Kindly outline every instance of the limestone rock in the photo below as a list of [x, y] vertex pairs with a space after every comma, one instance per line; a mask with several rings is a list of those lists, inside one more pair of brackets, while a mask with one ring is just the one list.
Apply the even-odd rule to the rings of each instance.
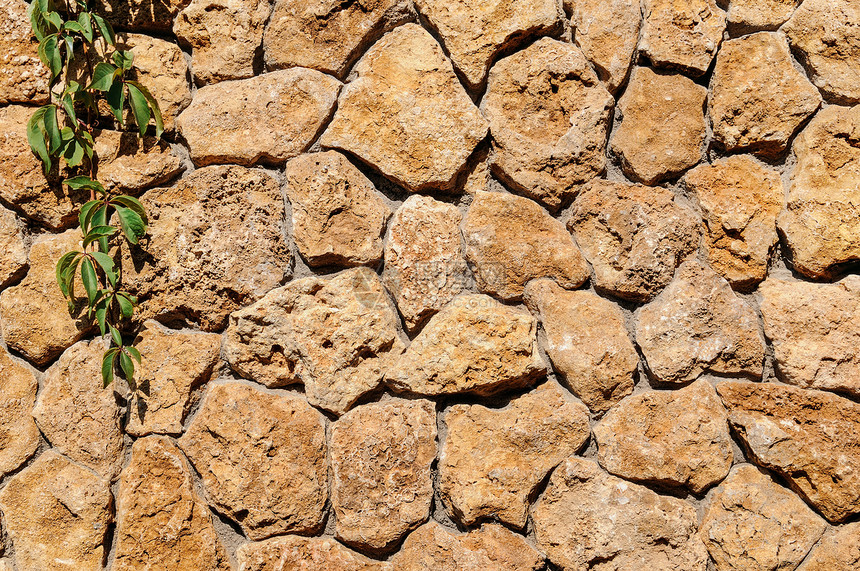
[[451, 64], [432, 36], [418, 25], [409, 23], [400, 27], [385, 36], [366, 53], [353, 69], [354, 78], [342, 91], [335, 116], [320, 140], [321, 146], [348, 151], [373, 166], [394, 182], [413, 192], [431, 189], [450, 189], [470, 154], [487, 133], [487, 124], [456, 78]]
[[720, 570], [733, 570], [766, 571], [782, 569], [794, 569], [803, 559], [828, 525], [797, 496], [776, 483], [769, 477], [750, 464], [743, 464], [733, 468], [728, 478], [709, 496], [699, 534]]
[[554, 219], [537, 204], [529, 199], [505, 193], [478, 191], [468, 211], [462, 227], [468, 261], [475, 266], [475, 277], [480, 290], [505, 300], [519, 300], [522, 296], [525, 284], [532, 279], [549, 276], [566, 289], [573, 289], [583, 284], [588, 277], [588, 269], [582, 255], [561, 222]]
[[150, 137], [139, 137], [138, 133], [103, 130], [94, 135], [95, 142], [94, 151], [98, 158], [98, 180], [107, 188], [115, 188], [121, 191], [136, 193], [150, 187], [168, 182], [184, 170], [183, 162], [167, 142]]
[[711, 269], [695, 260], [689, 260], [680, 266], [675, 279], [654, 301], [636, 311], [636, 340], [654, 377], [661, 383], [682, 383], [693, 380], [705, 372], [762, 377], [765, 348], [755, 311], [733, 292], [728, 283]]
[[204, 86], [197, 91], [191, 104], [177, 119], [177, 126], [188, 143], [192, 160], [199, 166], [223, 162], [251, 165], [260, 162], [268, 164], [280, 164], [308, 149], [330, 116], [336, 104], [340, 83], [333, 78], [317, 71], [303, 68], [295, 68], [264, 74], [256, 77]]
[[527, 387], [546, 372], [546, 366], [539, 353], [536, 336], [537, 321], [526, 312], [502, 304], [485, 295], [470, 294], [457, 297], [433, 317], [386, 374], [386, 381], [394, 390], [426, 395], [436, 395], [469, 393], [485, 396], [509, 389]]
[[595, 462], [577, 457], [570, 457], [554, 471], [544, 494], [531, 509], [537, 544], [547, 555], [551, 562], [563, 569], [605, 569], [610, 570], [643, 569], [706, 571], [708, 559], [706, 549], [695, 534], [698, 522], [695, 507], [683, 500], [658, 495], [645, 487], [630, 483], [602, 472]]
[[682, 75], [658, 74], [645, 67], [638, 67], [633, 70], [629, 84], [619, 102], [619, 108], [623, 117], [620, 126], [614, 131], [611, 141], [612, 151], [620, 155], [622, 168], [627, 176], [648, 185], [674, 176], [697, 164], [701, 159], [707, 129], [704, 113], [704, 105], [708, 90]]
[[232, 367], [241, 375], [271, 387], [280, 387], [303, 382], [309, 402], [337, 414], [345, 413], [362, 395], [379, 387], [385, 372], [403, 350], [404, 346], [398, 335], [396, 313], [377, 275], [367, 268], [355, 268], [341, 273], [330, 279], [310, 277], [295, 281], [271, 292], [260, 301], [233, 314], [224, 339], [225, 356]]
[[0, 5], [0, 66], [0, 103], [15, 102], [45, 104], [49, 99], [49, 90], [50, 72], [40, 61], [37, 51], [39, 43], [33, 36], [27, 10], [27, 2], [23, 0], [1, 0]]
[[787, 207], [779, 216], [778, 225], [791, 252], [793, 268], [805, 275], [816, 278], [829, 278], [834, 271], [835, 265], [860, 259], [860, 106], [846, 108], [831, 106], [821, 111], [796, 138], [793, 149], [798, 162], [793, 172]]
[[155, 318], [163, 322], [196, 322], [205, 331], [220, 330], [226, 323], [229, 313], [260, 298], [292, 274], [292, 258], [284, 228], [284, 203], [278, 183], [269, 173], [235, 166], [216, 166], [196, 170], [173, 186], [150, 190], [141, 198], [150, 218], [148, 236], [134, 252], [134, 262], [124, 258], [124, 285], [140, 297], [141, 305], [135, 315], [139, 319]]
[[467, 287], [470, 276], [464, 255], [459, 226], [463, 216], [455, 206], [437, 201], [429, 197], [415, 195], [408, 198], [396, 212], [389, 228], [385, 251], [385, 262], [382, 277], [384, 283], [392, 295], [408, 330], [415, 331], [437, 312]]
[[780, 33], [760, 32], [752, 35], [726, 41], [721, 48], [712, 77], [709, 109], [715, 140], [729, 151], [747, 150], [767, 156], [774, 156], [783, 152], [795, 131], [821, 104], [821, 95], [802, 73], [794, 68], [786, 38]]
[[798, 571], [851, 571], [860, 567], [860, 523], [854, 523], [838, 528], [834, 528], [827, 532], [798, 569]]
[[529, 283], [525, 291], [525, 303], [534, 314], [539, 315], [547, 340], [545, 348], [554, 367], [574, 393], [594, 412], [604, 412], [632, 391], [639, 362], [639, 358], [626, 330], [623, 314], [615, 304], [590, 292], [564, 290], [548, 279], [539, 279]]
[[116, 28], [159, 33], [167, 33], [171, 31], [174, 20], [179, 12], [188, 4], [190, 0], [107, 0], [98, 4], [97, 11], [102, 13]]
[[141, 569], [193, 569], [203, 571], [229, 571], [231, 567], [224, 548], [213, 525], [210, 511], [195, 490], [190, 467], [177, 446], [164, 436], [152, 436], [135, 441], [130, 462], [123, 471], [120, 479], [117, 510], [118, 514], [116, 557], [112, 568], [116, 571], [129, 571]]
[[392, 571], [390, 563], [375, 561], [350, 550], [331, 538], [325, 537], [310, 538], [295, 536], [281, 536], [258, 542], [245, 543], [238, 548], [236, 553], [240, 569], [244, 571], [276, 571], [288, 569], [292, 571]]
[[640, 2], [636, 0], [568, 0], [570, 4], [571, 20], [575, 42], [594, 66], [598, 74], [609, 90], [614, 93], [623, 83], [626, 78], [638, 40], [641, 21], [641, 11]]
[[0, 346], [0, 478], [14, 471], [33, 455], [39, 446], [40, 436], [38, 428], [31, 415], [31, 410], [35, 401], [38, 383], [33, 372], [12, 359], [6, 349]]
[[748, 156], [733, 156], [696, 167], [683, 178], [687, 188], [696, 194], [703, 212], [706, 231], [705, 246], [710, 264], [713, 268], [736, 288], [748, 288], [765, 279], [769, 257], [772, 249], [778, 240], [776, 229], [776, 218], [784, 204], [784, 189], [779, 174], [765, 167]]
[[445, 413], [444, 418], [448, 431], [440, 453], [440, 494], [442, 499], [464, 525], [472, 525], [482, 518], [493, 518], [518, 528], [524, 528], [527, 520], [529, 501], [538, 485], [554, 467], [581, 448], [589, 439], [588, 411], [583, 405], [566, 400], [562, 389], [553, 383], [545, 383], [536, 390], [514, 400], [504, 410], [491, 409], [478, 405], [455, 405]]
[[649, 391], [626, 399], [613, 408], [593, 430], [598, 446], [598, 460], [606, 470], [625, 479], [674, 486], [685, 486], [698, 495], [712, 485], [721, 481], [728, 473], [733, 461], [732, 445], [728, 429], [727, 414], [713, 387], [706, 380], [700, 380], [684, 388], [673, 391]]
[[28, 262], [28, 248], [24, 240], [23, 225], [14, 213], [0, 206], [0, 291], [21, 276], [27, 268]]
[[179, 444], [201, 477], [205, 491], [210, 503], [239, 523], [247, 536], [254, 541], [277, 534], [289, 532], [309, 533], [318, 530], [322, 523], [327, 490], [325, 418], [302, 398], [269, 393], [249, 385], [231, 383], [214, 385], [210, 388], [199, 410]]
[[674, 0], [644, 0], [643, 5], [644, 20], [639, 48], [654, 65], [679, 69], [693, 76], [700, 76], [707, 71], [719, 47], [726, 24], [726, 13], [717, 6], [716, 0], [689, 0], [682, 2]]
[[730, 0], [727, 15], [728, 30], [735, 36], [757, 31], [766, 30], [770, 31], [775, 30], [788, 20], [801, 0]]
[[292, 207], [292, 222], [296, 247], [310, 266], [338, 265], [343, 266], [374, 265], [382, 259], [383, 237], [387, 220], [392, 212], [369, 180], [339, 152], [329, 151], [302, 155], [289, 161], [286, 167], [286, 191]]
[[695, 250], [699, 240], [698, 227], [700, 223], [698, 216], [689, 208], [680, 204], [669, 189], [604, 181], [593, 181], [578, 197], [574, 203], [567, 225], [594, 271], [594, 282], [597, 289], [631, 301], [648, 301], [670, 282], [679, 263]]
[[333, 474], [332, 489], [332, 504], [335, 512], [337, 538], [349, 544], [372, 550], [382, 550], [397, 542], [408, 532], [428, 519], [433, 497], [431, 465], [436, 456], [436, 417], [434, 404], [426, 400], [411, 400], [394, 399], [361, 406], [346, 414], [332, 425], [330, 454]]
[[717, 385], [717, 390], [729, 411], [729, 422], [744, 443], [755, 463], [773, 470], [785, 478], [789, 485], [815, 507], [831, 522], [840, 522], [860, 511], [860, 405], [849, 400], [829, 393], [770, 383], [753, 383], [725, 381]]

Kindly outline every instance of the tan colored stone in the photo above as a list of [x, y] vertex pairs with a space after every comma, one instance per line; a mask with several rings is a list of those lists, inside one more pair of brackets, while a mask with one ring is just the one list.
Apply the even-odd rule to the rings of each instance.
[[210, 386], [199, 411], [178, 443], [201, 476], [209, 502], [238, 523], [250, 539], [258, 540], [286, 532], [313, 533], [322, 525], [327, 492], [325, 418], [302, 398], [275, 394], [244, 384], [230, 383]]
[[179, 12], [188, 4], [190, 0], [106, 0], [97, 5], [96, 10], [104, 15], [116, 28], [161, 33], [167, 33], [171, 31], [174, 20]]
[[338, 265], [342, 266], [375, 265], [381, 260], [383, 252], [383, 239], [386, 223], [392, 212], [370, 181], [339, 152], [330, 151], [302, 155], [289, 161], [286, 166], [286, 192], [291, 203], [293, 232], [296, 246], [310, 266]]
[[726, 13], [717, 6], [716, 0], [644, 0], [643, 5], [644, 22], [638, 48], [654, 65], [679, 69], [693, 76], [700, 76], [707, 71], [719, 47], [726, 24]]
[[595, 462], [577, 457], [570, 457], [554, 471], [544, 494], [533, 507], [531, 512], [538, 547], [544, 551], [551, 562], [565, 570], [593, 569], [606, 570], [650, 569], [686, 571], [705, 571], [707, 567], [707, 551], [696, 535], [697, 517], [694, 506], [677, 498], [660, 496], [645, 487], [630, 483], [602, 472]]
[[774, 156], [783, 152], [795, 131], [821, 104], [821, 95], [801, 72], [794, 68], [787, 40], [782, 33], [760, 32], [752, 35], [726, 41], [721, 48], [712, 77], [709, 109], [715, 141], [729, 151], [746, 150], [767, 156]]
[[582, 255], [561, 222], [554, 219], [536, 203], [526, 198], [504, 193], [478, 191], [467, 213], [462, 228], [468, 261], [475, 266], [475, 277], [480, 290], [508, 301], [521, 299], [526, 282], [543, 276], [551, 278], [564, 288], [573, 289], [583, 284], [588, 277], [588, 269]]
[[600, 78], [613, 94], [622, 85], [627, 76], [638, 40], [641, 21], [641, 11], [640, 2], [635, 0], [566, 0], [570, 10], [575, 42], [594, 66]]
[[461, 213], [455, 206], [437, 201], [429, 197], [415, 195], [408, 198], [396, 212], [391, 222], [385, 247], [385, 262], [382, 277], [384, 283], [393, 296], [408, 331], [414, 332], [432, 316], [466, 288], [471, 279], [465, 259], [459, 226], [462, 219]]
[[631, 301], [648, 301], [670, 282], [678, 264], [697, 248], [699, 237], [699, 217], [689, 208], [679, 203], [668, 189], [605, 181], [593, 181], [579, 196], [574, 203], [567, 225], [594, 271], [594, 282], [597, 289]]
[[704, 105], [708, 90], [682, 75], [658, 74], [645, 67], [636, 67], [633, 72], [629, 83], [619, 102], [622, 119], [619, 127], [615, 129], [610, 143], [613, 152], [620, 155], [622, 170], [631, 178], [647, 184], [654, 184], [667, 178], [672, 178], [701, 161], [707, 127], [704, 114]]
[[532, 313], [539, 316], [547, 338], [545, 348], [555, 369], [574, 393], [595, 413], [604, 412], [632, 391], [639, 362], [639, 358], [627, 332], [623, 314], [615, 304], [590, 292], [564, 290], [549, 279], [539, 279], [529, 283], [525, 291], [524, 301]]
[[831, 528], [812, 551], [797, 571], [852, 571], [860, 567], [860, 523], [854, 523], [838, 528]]
[[770, 31], [775, 30], [788, 20], [801, 0], [730, 0], [727, 15], [728, 28], [731, 34], [737, 36], [752, 32], [765, 30]]
[[142, 360], [135, 372], [135, 383], [145, 395], [143, 399], [138, 393], [134, 393], [129, 402], [129, 419], [125, 429], [127, 433], [138, 437], [153, 433], [179, 435], [183, 430], [183, 423], [192, 404], [192, 391], [209, 379], [219, 358], [221, 339], [219, 335], [206, 333], [170, 330], [151, 320], [140, 333], [135, 341], [135, 345], [142, 355]]
[[605, 171], [605, 145], [614, 99], [600, 82], [579, 48], [574, 45], [549, 38], [542, 38], [527, 48], [499, 61], [491, 70], [482, 109], [490, 124], [493, 146], [491, 161], [493, 172], [517, 191], [543, 203], [554, 210], [576, 194], [578, 186]]
[[21, 277], [28, 267], [28, 255], [29, 249], [24, 241], [23, 224], [14, 213], [0, 206], [0, 290]]
[[693, 380], [706, 372], [728, 375], [744, 375], [758, 378], [762, 376], [765, 347], [755, 311], [743, 300], [735, 295], [728, 283], [708, 266], [704, 266], [695, 260], [689, 260], [680, 266], [673, 282], [650, 303], [638, 309], [635, 315], [636, 340], [651, 372], [660, 383], [682, 383]]
[[0, 66], [0, 103], [14, 102], [44, 104], [49, 102], [49, 91], [50, 71], [41, 63], [37, 51], [39, 43], [33, 36], [27, 10], [28, 3], [23, 0], [1, 0], [0, 5]]
[[136, 252], [134, 264], [126, 257], [124, 261], [124, 285], [140, 297], [141, 304], [135, 315], [140, 320], [154, 318], [167, 323], [175, 322], [198, 323], [204, 331], [214, 331], [223, 328], [231, 312], [260, 298], [291, 275], [292, 256], [284, 228], [284, 203], [278, 181], [266, 172], [235, 166], [217, 166], [195, 170], [172, 187], [149, 190], [141, 199], [149, 215], [150, 223], [147, 237]]
[[626, 399], [610, 410], [601, 422], [593, 428], [598, 447], [598, 460], [602, 467], [611, 473], [629, 480], [673, 486], [684, 486], [698, 494], [725, 478], [733, 462], [732, 444], [728, 429], [727, 414], [713, 387], [706, 380], [700, 380], [684, 388], [673, 391], [649, 391]]
[[225, 162], [247, 165], [259, 163], [280, 164], [308, 149], [330, 117], [335, 106], [341, 83], [333, 78], [317, 71], [303, 68], [293, 68], [264, 74], [256, 77], [204, 86], [197, 91], [191, 104], [177, 119], [177, 127], [188, 142], [192, 160], [199, 166]]
[[709, 496], [699, 534], [714, 559], [718, 570], [767, 571], [795, 568], [803, 559], [828, 525], [797, 496], [779, 485], [753, 465], [743, 464], [733, 468], [728, 478]]
[[389, 563], [372, 560], [343, 546], [332, 538], [324, 537], [309, 538], [296, 536], [280, 536], [260, 542], [246, 543], [237, 548], [237, 557], [240, 569], [244, 571], [313, 571], [393, 571]]
[[40, 444], [40, 434], [38, 428], [31, 415], [31, 411], [35, 401], [38, 383], [32, 371], [12, 359], [6, 349], [0, 345], [0, 478], [15, 470], [34, 454]]
[[119, 485], [116, 534], [117, 538], [115, 561], [112, 568], [116, 571], [130, 571], [142, 569], [169, 570], [229, 571], [231, 567], [224, 548], [213, 525], [212, 516], [207, 507], [195, 490], [191, 470], [186, 459], [172, 441], [162, 436], [152, 436], [137, 440], [133, 446], [130, 463], [123, 471]]
[[136, 193], [150, 187], [168, 182], [185, 169], [180, 158], [167, 142], [150, 137], [141, 138], [137, 133], [102, 130], [95, 135], [94, 151], [98, 158], [97, 178], [107, 188], [115, 188], [121, 191]]
[[335, 514], [337, 538], [348, 544], [371, 550], [383, 550], [398, 542], [402, 537], [428, 519], [433, 498], [431, 466], [436, 456], [436, 421], [435, 406], [431, 401], [392, 399], [359, 407], [340, 418], [331, 428], [332, 504]]
[[546, 366], [539, 353], [536, 336], [537, 321], [525, 311], [503, 305], [484, 294], [459, 295], [433, 317], [386, 374], [386, 381], [394, 390], [426, 395], [436, 395], [469, 393], [485, 396], [505, 390], [529, 386], [546, 373]]
[[831, 106], [818, 113], [796, 139], [793, 148], [797, 163], [793, 172], [787, 207], [778, 217], [778, 225], [791, 252], [791, 261], [794, 268], [805, 275], [816, 278], [830, 278], [838, 269], [838, 264], [860, 260], [860, 106], [846, 108]]
[[554, 467], [581, 448], [589, 439], [588, 411], [583, 405], [567, 400], [562, 389], [549, 381], [534, 391], [515, 399], [504, 410], [491, 409], [478, 405], [456, 405], [448, 409], [443, 418], [447, 428], [447, 435], [441, 449], [439, 465], [440, 496], [453, 514], [465, 525], [472, 525], [483, 518], [491, 518], [521, 529], [526, 525], [529, 501], [538, 485]]
[[709, 165], [704, 164], [687, 173], [684, 179], [687, 188], [696, 194], [703, 212], [706, 232], [705, 246], [710, 265], [736, 288], [748, 288], [765, 279], [770, 254], [778, 239], [776, 231], [776, 218], [784, 204], [784, 190], [779, 174], [765, 167], [745, 154], [718, 160]]
[[450, 189], [469, 156], [487, 132], [487, 124], [455, 76], [452, 65], [431, 35], [415, 23], [401, 26], [385, 36], [366, 53], [353, 69], [355, 77], [342, 91], [335, 116], [320, 140], [323, 146], [348, 151], [373, 166], [394, 182], [413, 192], [431, 189]]
[[377, 275], [366, 267], [344, 271], [331, 279], [310, 277], [295, 281], [271, 292], [260, 301], [233, 314], [224, 339], [224, 353], [231, 366], [241, 375], [271, 387], [279, 387], [303, 382], [309, 402], [337, 414], [343, 414], [363, 395], [374, 390], [380, 385], [385, 372], [403, 350], [404, 345], [398, 335], [396, 312]]
[[831, 522], [840, 522], [860, 511], [860, 405], [833, 394], [772, 383], [755, 383], [727, 381], [717, 384], [717, 390], [729, 411], [729, 422], [744, 444], [752, 461], [781, 475], [789, 485], [810, 503]]

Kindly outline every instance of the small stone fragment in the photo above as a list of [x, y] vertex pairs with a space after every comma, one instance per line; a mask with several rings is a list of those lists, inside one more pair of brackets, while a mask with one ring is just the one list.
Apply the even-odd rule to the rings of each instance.
[[734, 36], [738, 36], [757, 31], [772, 31], [777, 29], [790, 18], [797, 6], [802, 0], [730, 0], [728, 9], [727, 18], [729, 32]]
[[258, 542], [245, 543], [238, 548], [236, 553], [240, 569], [245, 571], [393, 571], [390, 563], [372, 560], [343, 546], [332, 538], [320, 537], [281, 536]]
[[811, 510], [799, 497], [779, 485], [753, 465], [743, 464], [734, 467], [726, 480], [709, 496], [699, 534], [720, 570], [774, 571], [784, 569], [794, 569], [803, 559], [827, 527], [826, 522]]
[[98, 4], [97, 11], [105, 16], [116, 28], [140, 31], [163, 33], [169, 33], [172, 29], [174, 20], [179, 12], [188, 4], [190, 0], [106, 0]]
[[343, 266], [374, 265], [381, 260], [386, 222], [392, 213], [371, 182], [339, 152], [329, 151], [302, 155], [289, 161], [286, 166], [286, 191], [292, 207], [292, 220], [295, 243], [299, 251], [310, 266], [338, 265]]
[[480, 290], [508, 301], [521, 299], [525, 285], [530, 280], [542, 277], [549, 277], [567, 289], [574, 289], [583, 284], [589, 276], [585, 260], [561, 222], [554, 219], [540, 206], [527, 198], [505, 193], [478, 191], [468, 211], [462, 227], [468, 261], [475, 266], [475, 276]]
[[40, 443], [40, 432], [31, 414], [38, 388], [38, 383], [32, 371], [12, 359], [6, 349], [0, 345], [0, 478], [14, 471], [33, 455]]
[[150, 137], [141, 137], [135, 132], [125, 132], [104, 130], [94, 134], [95, 143], [94, 151], [98, 158], [97, 179], [107, 188], [115, 188], [125, 192], [137, 193], [147, 188], [168, 182], [184, 170], [183, 162], [167, 142]]
[[342, 91], [335, 116], [320, 140], [321, 146], [348, 151], [377, 169], [394, 182], [413, 192], [435, 189], [449, 190], [474, 149], [487, 133], [487, 124], [455, 76], [452, 65], [432, 36], [418, 25], [410, 23], [395, 29], [380, 40], [365, 54], [351, 72], [356, 76]]
[[824, 534], [821, 540], [796, 571], [851, 571], [860, 568], [860, 523], [852, 523], [839, 528], [833, 528]]
[[644, 20], [639, 48], [654, 65], [678, 69], [693, 76], [700, 76], [707, 71], [719, 47], [726, 25], [726, 13], [719, 8], [715, 0], [687, 0], [680, 2], [673, 0], [644, 0], [643, 5]]
[[18, 278], [26, 271], [28, 263], [28, 248], [24, 240], [23, 224], [14, 213], [0, 206], [0, 291]]
[[623, 83], [627, 76], [638, 40], [641, 21], [641, 9], [639, 0], [567, 0], [565, 4], [570, 4], [571, 20], [575, 42], [594, 66], [600, 78], [614, 94]]
[[236, 521], [251, 540], [258, 540], [287, 532], [314, 533], [322, 525], [327, 492], [325, 418], [302, 398], [270, 393], [246, 384], [230, 383], [214, 385], [210, 388], [199, 410], [179, 444], [201, 477], [209, 503]]
[[44, 104], [49, 102], [49, 91], [50, 71], [41, 62], [37, 52], [39, 43], [33, 35], [27, 11], [28, 2], [22, 0], [1, 0], [0, 5], [0, 67], [0, 103], [4, 104], [12, 102]]

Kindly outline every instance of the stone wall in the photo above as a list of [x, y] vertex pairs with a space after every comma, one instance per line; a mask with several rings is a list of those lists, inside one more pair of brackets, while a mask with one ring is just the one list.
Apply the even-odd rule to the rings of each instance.
[[98, 135], [99, 178], [112, 188], [140, 196], [151, 215], [150, 235], [123, 258], [125, 283], [141, 298], [136, 342], [145, 357], [136, 382], [149, 394], [132, 393], [121, 381], [101, 389], [99, 359], [106, 346], [87, 321], [70, 316], [54, 279], [55, 260], [79, 241], [75, 210], [81, 200], [44, 177], [26, 142], [25, 121], [48, 92], [21, 0], [0, 0], [0, 525], [0, 570], [451, 570], [857, 570], [860, 558], [860, 105], [860, 2], [849, 0], [623, 0], [320, 0], [108, 0], [105, 10], [135, 53], [136, 74], [158, 97], [168, 129], [164, 142], [105, 129]]

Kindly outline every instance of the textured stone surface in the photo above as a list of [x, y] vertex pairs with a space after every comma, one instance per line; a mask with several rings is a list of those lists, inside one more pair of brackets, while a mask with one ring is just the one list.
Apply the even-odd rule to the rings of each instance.
[[292, 571], [393, 571], [389, 563], [372, 560], [348, 549], [333, 539], [328, 537], [310, 538], [295, 536], [282, 536], [269, 539], [261, 542], [245, 543], [238, 548], [236, 554], [240, 568], [244, 571], [282, 571], [288, 569]]
[[339, 152], [330, 151], [302, 155], [289, 161], [285, 170], [286, 190], [292, 209], [293, 234], [297, 248], [309, 265], [320, 266], [332, 264], [342, 266], [372, 265], [381, 261], [386, 223], [392, 212], [369, 180]]
[[797, 161], [792, 177], [787, 206], [778, 219], [778, 225], [791, 252], [792, 265], [797, 271], [814, 278], [830, 277], [835, 265], [860, 259], [860, 106], [846, 108], [831, 106], [818, 113], [796, 139], [793, 148]]
[[769, 477], [750, 464], [742, 464], [734, 468], [728, 478], [709, 496], [699, 534], [720, 570], [768, 571], [782, 569], [795, 569], [825, 530], [826, 522], [812, 511], [799, 497], [777, 484]]
[[719, 47], [726, 24], [726, 13], [717, 6], [716, 0], [688, 0], [681, 2], [674, 0], [643, 0], [644, 21], [638, 48], [657, 66], [676, 68], [694, 76], [702, 75], [709, 67]]
[[699, 494], [728, 475], [733, 459], [732, 445], [729, 433], [726, 412], [713, 387], [706, 380], [700, 380], [682, 389], [674, 391], [649, 391], [626, 399], [610, 410], [601, 422], [593, 428], [598, 447], [598, 460], [606, 470], [625, 479], [672, 486], [685, 486], [695, 493]]
[[8, 535], [15, 547], [14, 558], [18, 571], [100, 571], [109, 546], [105, 542], [109, 526], [113, 521], [112, 509], [113, 501], [108, 482], [89, 470], [52, 450], [41, 455], [35, 462], [11, 478], [0, 493], [0, 506]]
[[675, 279], [654, 301], [636, 311], [636, 339], [651, 372], [658, 381], [668, 383], [681, 383], [693, 380], [704, 372], [758, 377], [762, 375], [765, 348], [756, 313], [745, 301], [735, 295], [727, 282], [711, 269], [695, 260], [689, 260], [680, 266]]
[[798, 571], [850, 571], [860, 567], [860, 523], [854, 523], [838, 528], [834, 528], [827, 532], [798, 569]]
[[106, 0], [98, 5], [97, 11], [105, 15], [108, 20], [117, 28], [160, 33], [170, 33], [176, 15], [188, 4], [190, 0]]
[[821, 391], [809, 390], [771, 383], [754, 383], [727, 381], [717, 384], [717, 390], [729, 411], [730, 424], [744, 443], [752, 461], [781, 475], [795, 491], [799, 493], [831, 522], [840, 522], [860, 511], [860, 405], [841, 397]]
[[346, 414], [331, 426], [332, 505], [335, 515], [337, 537], [348, 544], [373, 550], [385, 549], [397, 542], [408, 532], [428, 519], [433, 497], [431, 465], [436, 455], [436, 421], [435, 406], [431, 401], [393, 399], [362, 406]]
[[570, 5], [571, 19], [575, 42], [594, 66], [598, 74], [609, 90], [614, 93], [625, 81], [638, 40], [641, 21], [641, 11], [640, 2], [636, 0], [568, 0], [564, 3]]
[[707, 551], [696, 535], [697, 517], [695, 508], [684, 500], [660, 496], [646, 488], [603, 473], [595, 462], [572, 456], [554, 471], [545, 492], [531, 510], [537, 544], [553, 563], [563, 569], [598, 569], [602, 570], [651, 569], [686, 571], [705, 571], [707, 564]]
[[260, 301], [233, 314], [224, 341], [225, 356], [236, 372], [272, 388], [303, 382], [309, 402], [337, 414], [345, 413], [362, 395], [379, 387], [385, 372], [405, 347], [396, 330], [397, 315], [378, 276], [365, 267], [343, 272], [330, 279], [311, 277], [298, 280], [271, 292]]
[[34, 404], [38, 387], [37, 379], [32, 371], [11, 358], [7, 350], [0, 345], [0, 478], [14, 471], [26, 461], [36, 450], [40, 441], [40, 433], [30, 413]]
[[39, 43], [32, 34], [27, 9], [28, 3], [23, 0], [3, 0], [0, 4], [0, 60], [0, 103], [18, 102], [29, 103], [47, 103], [49, 98], [48, 87], [50, 72], [40, 61], [37, 51]]
[[522, 296], [525, 284], [532, 279], [543, 277], [552, 278], [564, 288], [572, 289], [581, 286], [588, 277], [588, 269], [582, 255], [561, 222], [554, 219], [536, 203], [528, 199], [510, 194], [478, 191], [467, 213], [462, 228], [468, 261], [475, 266], [475, 276], [479, 290], [506, 300], [519, 300]]
[[790, 138], [802, 123], [817, 109], [821, 102], [820, 94], [804, 75], [793, 67], [787, 39], [780, 33], [760, 32], [752, 35], [726, 41], [721, 48], [712, 77], [709, 109], [715, 140], [728, 151], [747, 150], [769, 156], [776, 155], [784, 151]]
[[648, 301], [670, 282], [679, 263], [696, 248], [699, 238], [699, 218], [689, 207], [679, 204], [670, 190], [608, 181], [594, 181], [582, 192], [574, 203], [567, 225], [594, 271], [594, 282], [597, 289], [631, 301]]
[[447, 507], [464, 525], [472, 525], [482, 518], [491, 518], [518, 528], [524, 528], [527, 520], [529, 500], [537, 486], [556, 465], [579, 450], [589, 439], [588, 411], [583, 405], [566, 400], [562, 389], [549, 381], [534, 391], [516, 399], [503, 409], [491, 409], [478, 405], [455, 405], [447, 410], [443, 418], [447, 428], [447, 435], [441, 448], [439, 465], [440, 494]]
[[539, 279], [529, 283], [525, 291], [525, 303], [534, 314], [539, 316], [547, 338], [545, 348], [554, 367], [574, 393], [594, 412], [604, 412], [632, 391], [639, 361], [636, 351], [628, 335], [623, 314], [614, 304], [590, 292], [564, 290], [549, 279]]
[[354, 154], [377, 169], [394, 182], [411, 191], [449, 188], [477, 144], [487, 134], [487, 124], [456, 78], [451, 63], [431, 35], [416, 24], [406, 24], [389, 33], [372, 47], [353, 68], [354, 78], [342, 91], [334, 117], [320, 140], [323, 147], [338, 148]]
[[131, 459], [120, 479], [117, 506], [116, 553], [113, 567], [114, 571], [131, 571], [141, 569], [193, 569], [203, 571], [227, 571], [231, 569], [227, 555], [214, 527], [209, 510], [195, 490], [191, 469], [178, 447], [166, 437], [152, 436], [137, 440], [133, 446]]
[[470, 393], [484, 396], [508, 389], [527, 387], [546, 372], [546, 366], [538, 351], [536, 335], [538, 322], [526, 312], [513, 307], [505, 306], [485, 295], [470, 294], [457, 297], [433, 317], [386, 374], [386, 381], [395, 390], [427, 395]]
[[801, 0], [730, 0], [727, 15], [728, 28], [732, 35], [742, 35], [746, 33], [763, 30], [775, 30], [788, 20]]
[[247, 536], [254, 541], [286, 532], [312, 533], [321, 526], [327, 493], [325, 426], [324, 417], [300, 397], [277, 395], [245, 384], [231, 383], [211, 386], [184, 436], [179, 440], [180, 446], [201, 476], [206, 495], [210, 503], [239, 523]]
[[14, 213], [0, 206], [0, 289], [15, 281], [27, 269], [29, 249], [24, 241], [23, 224]]
[[748, 288], [765, 279], [770, 254], [778, 239], [776, 231], [776, 218], [784, 204], [784, 191], [780, 175], [747, 156], [732, 156], [694, 169], [685, 176], [684, 181], [687, 188], [696, 194], [703, 212], [706, 231], [705, 247], [710, 265], [736, 288]]
[[124, 193], [140, 191], [147, 188], [168, 182], [184, 170], [182, 160], [167, 142], [150, 137], [140, 138], [137, 133], [104, 130], [95, 134], [94, 152], [98, 157], [98, 180], [107, 188], [115, 188]]
[[341, 84], [333, 78], [317, 71], [303, 68], [294, 68], [264, 74], [256, 77], [204, 86], [197, 91], [191, 104], [177, 119], [177, 126], [188, 143], [192, 160], [199, 166], [225, 162], [249, 165], [257, 163], [278, 164], [307, 150], [318, 135], [334, 109]]

